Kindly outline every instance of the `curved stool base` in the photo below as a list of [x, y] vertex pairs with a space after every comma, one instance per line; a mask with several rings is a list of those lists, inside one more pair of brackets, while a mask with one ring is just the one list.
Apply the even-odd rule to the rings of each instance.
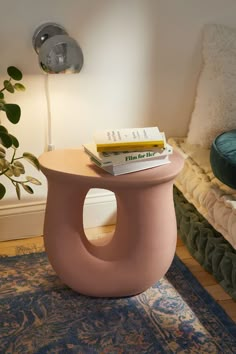
[[[45, 248], [50, 262], [55, 271], [64, 283], [76, 291], [86, 295], [105, 297], [130, 296], [144, 291], [163, 277], [171, 264], [175, 253], [177, 234], [176, 220], [173, 199], [173, 182], [183, 165], [183, 160], [178, 154], [174, 153], [170, 164], [148, 170], [116, 177], [107, 174], [99, 169], [92, 169], [86, 156], [82, 151], [77, 150], [77, 161], [80, 161], [83, 171], [85, 166], [97, 174], [90, 175], [71, 171], [72, 165], [76, 160], [70, 150], [62, 150], [61, 154], [56, 151], [44, 154], [40, 160], [41, 166], [48, 180], [48, 195], [44, 229]], [[85, 198], [90, 188], [104, 188], [109, 189], [115, 193], [117, 202], [117, 223], [114, 235], [109, 243], [103, 246], [96, 246], [90, 243], [86, 237], [83, 227], [83, 207]], [[58, 163], [58, 157], [61, 163], [52, 170], [53, 162]], [[62, 170], [58, 170], [63, 161], [67, 163]], [[67, 153], [68, 158], [64, 159]]]

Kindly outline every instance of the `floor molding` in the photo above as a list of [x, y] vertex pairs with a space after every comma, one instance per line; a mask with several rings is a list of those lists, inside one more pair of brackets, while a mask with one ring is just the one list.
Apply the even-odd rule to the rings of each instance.
[[[46, 202], [44, 201], [36, 201], [34, 202], [11, 205], [7, 205], [0, 208], [0, 241], [12, 240], [17, 239], [43, 235], [43, 226]], [[116, 200], [114, 194], [109, 191], [100, 193], [91, 194], [86, 197], [83, 216], [85, 228], [91, 228], [106, 225], [114, 224], [116, 220]]]

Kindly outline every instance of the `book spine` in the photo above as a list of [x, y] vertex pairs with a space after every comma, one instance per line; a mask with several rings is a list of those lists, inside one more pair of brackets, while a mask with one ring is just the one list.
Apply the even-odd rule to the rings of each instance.
[[145, 161], [142, 163], [138, 162], [138, 161], [123, 165], [112, 166], [103, 166], [105, 167], [99, 166], [103, 169], [111, 174], [115, 176], [144, 170], [155, 167], [162, 166], [166, 164], [170, 163], [170, 161], [167, 155], [166, 157], [160, 160], [153, 160]]
[[105, 160], [101, 159], [100, 161], [101, 165], [105, 166], [110, 165], [118, 165], [130, 163], [139, 161], [156, 160], [161, 159], [168, 155], [169, 155], [174, 151], [169, 147], [162, 151], [161, 150], [157, 151], [146, 151], [140, 152], [142, 151], [136, 152], [131, 152], [129, 153], [127, 152], [116, 155], [110, 156], [110, 160]]
[[[137, 148], [145, 146], [148, 148], [157, 146], [162, 147], [164, 143], [163, 140], [163, 133], [160, 133], [158, 127], [147, 127], [145, 128], [138, 128], [118, 129], [101, 131], [95, 132], [94, 137], [95, 142], [98, 148], [97, 151], [121, 151], [125, 149], [129, 149], [131, 146]], [[113, 150], [109, 150], [111, 146]]]
[[104, 152], [129, 151], [133, 151], [137, 150], [138, 151], [142, 150], [144, 151], [145, 150], [157, 148], [164, 148], [165, 146], [165, 144], [163, 140], [161, 141], [147, 142], [143, 142], [137, 143], [139, 142], [132, 143], [104, 144], [98, 144], [96, 145], [97, 149], [97, 152]]

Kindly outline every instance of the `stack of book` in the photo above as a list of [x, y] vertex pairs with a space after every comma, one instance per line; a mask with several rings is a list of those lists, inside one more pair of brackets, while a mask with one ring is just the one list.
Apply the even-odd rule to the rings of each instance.
[[147, 127], [143, 128], [133, 128], [99, 131], [94, 134], [94, 143], [83, 144], [84, 150], [89, 156], [91, 161], [98, 166], [113, 175], [120, 175], [143, 170], [159, 166], [170, 163], [169, 156], [173, 152], [173, 148], [168, 144], [166, 143], [165, 134], [156, 127]]

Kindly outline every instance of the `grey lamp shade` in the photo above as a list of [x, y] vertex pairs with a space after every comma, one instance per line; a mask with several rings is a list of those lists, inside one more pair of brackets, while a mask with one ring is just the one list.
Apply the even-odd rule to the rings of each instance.
[[41, 25], [36, 31], [33, 37], [33, 43], [35, 50], [38, 54], [38, 58], [40, 67], [47, 73], [53, 74], [64, 73], [79, 73], [83, 65], [83, 54], [81, 49], [77, 42], [73, 38], [69, 37], [67, 33], [62, 26], [52, 23], [48, 23], [50, 24]]

